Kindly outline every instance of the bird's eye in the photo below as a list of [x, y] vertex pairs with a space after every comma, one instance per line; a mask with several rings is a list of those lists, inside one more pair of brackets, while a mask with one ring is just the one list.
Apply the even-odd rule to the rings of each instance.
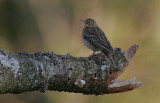
[[87, 22], [90, 23], [90, 21]]

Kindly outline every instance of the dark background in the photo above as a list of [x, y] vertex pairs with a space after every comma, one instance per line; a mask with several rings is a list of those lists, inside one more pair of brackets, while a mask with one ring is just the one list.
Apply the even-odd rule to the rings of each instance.
[[0, 95], [0, 103], [159, 103], [160, 101], [160, 78], [160, 62], [159, 64], [160, 56], [160, 0], [92, 0], [0, 0], [0, 48], [14, 52], [22, 51], [31, 52], [46, 51], [44, 52], [51, 51], [58, 54], [64, 54], [69, 53], [74, 56], [87, 56], [93, 53], [83, 45], [81, 41], [81, 31], [84, 25], [80, 20], [90, 17], [95, 19], [99, 25], [106, 34], [114, 48], [117, 47], [123, 48], [124, 50], [128, 49], [131, 45], [135, 43], [141, 45], [137, 53], [126, 70], [119, 78], [124, 79], [129, 79], [135, 76], [137, 77], [137, 80], [142, 81], [142, 86], [132, 91], [123, 93], [98, 96], [90, 96], [81, 94], [62, 92], [48, 91], [44, 94], [37, 92], [29, 92], [17, 95], [11, 94]]

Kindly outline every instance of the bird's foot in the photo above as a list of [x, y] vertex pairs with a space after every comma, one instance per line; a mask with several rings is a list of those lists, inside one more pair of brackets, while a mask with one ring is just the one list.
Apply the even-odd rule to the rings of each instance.
[[92, 55], [89, 55], [89, 59], [90, 58], [95, 56], [95, 52], [93, 52]]

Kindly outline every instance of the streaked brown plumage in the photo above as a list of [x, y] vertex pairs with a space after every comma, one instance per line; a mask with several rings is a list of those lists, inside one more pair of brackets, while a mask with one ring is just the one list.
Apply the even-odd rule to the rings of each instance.
[[[82, 36], [81, 34], [83, 44], [88, 48], [94, 51], [94, 52], [98, 51], [102, 51], [107, 57], [110, 57], [113, 52], [113, 49], [109, 41], [102, 30], [99, 28], [95, 20], [90, 18], [88, 18], [84, 20], [80, 20], [83, 21], [85, 25], [82, 31]], [[114, 64], [112, 59], [110, 59], [111, 63]]]

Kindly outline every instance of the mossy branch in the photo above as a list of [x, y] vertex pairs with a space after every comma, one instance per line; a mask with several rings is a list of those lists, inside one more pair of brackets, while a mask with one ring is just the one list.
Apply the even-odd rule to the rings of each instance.
[[141, 82], [134, 82], [135, 78], [127, 81], [123, 80], [115, 80], [125, 69], [123, 68], [126, 67], [131, 59], [135, 54], [138, 48], [138, 45], [133, 45], [126, 51], [119, 48], [114, 49], [113, 57], [112, 57], [115, 63], [117, 68], [112, 68], [110, 63], [107, 57], [100, 53], [93, 55], [89, 57], [74, 57], [69, 54], [65, 55], [57, 55], [51, 52], [46, 53], [42, 52], [34, 53], [27, 53], [23, 52], [16, 53], [12, 53], [1, 49], [0, 52], [0, 94], [11, 93], [20, 93], [28, 91], [40, 90], [41, 92], [45, 92], [45, 90], [63, 91], [79, 93], [88, 94], [92, 94], [99, 95], [111, 93], [117, 93], [132, 90], [140, 86]]

